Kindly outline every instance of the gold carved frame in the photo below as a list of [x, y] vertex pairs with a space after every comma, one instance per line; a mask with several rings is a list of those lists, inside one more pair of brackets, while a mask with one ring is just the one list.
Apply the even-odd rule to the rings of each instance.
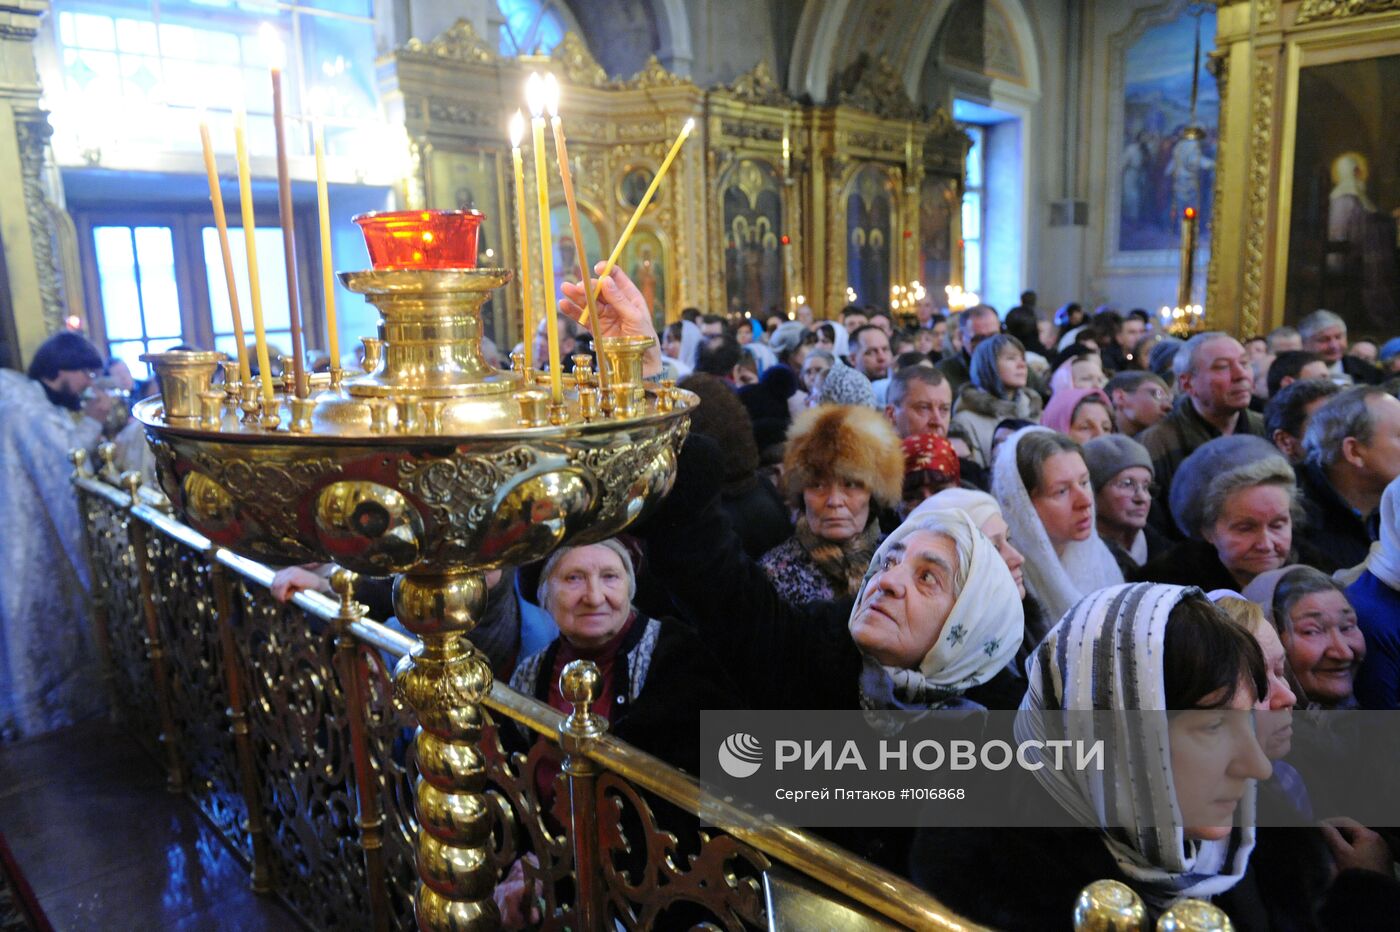
[[1218, 160], [1211, 256], [1207, 279], [1207, 311], [1210, 325], [1243, 335], [1266, 332], [1284, 323], [1299, 75], [1307, 67], [1400, 54], [1400, 11], [1393, 0], [1220, 0], [1214, 68], [1221, 85], [1220, 150]]

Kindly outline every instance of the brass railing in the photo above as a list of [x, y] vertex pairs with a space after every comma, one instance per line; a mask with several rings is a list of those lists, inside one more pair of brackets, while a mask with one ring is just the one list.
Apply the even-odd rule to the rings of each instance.
[[[96, 473], [80, 455], [74, 477], [94, 572], [94, 622], [115, 712], [165, 765], [170, 790], [188, 794], [249, 865], [253, 889], [277, 895], [313, 929], [412, 929], [415, 873], [409, 718], [395, 700], [390, 666], [419, 643], [369, 619], [351, 598], [352, 575], [341, 570], [332, 580], [341, 601], [304, 591], [284, 606], [269, 593], [274, 570], [218, 547], [168, 514], [134, 474], [117, 477], [108, 451]], [[802, 911], [787, 927], [975, 929], [911, 883], [801, 830], [766, 822], [706, 792], [695, 779], [606, 734], [605, 723], [586, 713], [592, 685], [586, 676], [574, 675], [563, 687], [578, 711], [568, 717], [497, 682], [490, 693], [484, 743], [495, 823], [490, 854], [499, 873], [527, 851], [539, 862], [526, 868], [541, 899], [541, 929], [690, 928], [703, 923], [722, 929], [777, 928], [794, 901]], [[549, 760], [562, 761], [561, 784], [550, 812], [540, 811], [536, 773]], [[533, 743], [528, 753], [507, 754], [497, 728], [516, 728]], [[724, 833], [700, 830], [701, 823], [724, 826]]]

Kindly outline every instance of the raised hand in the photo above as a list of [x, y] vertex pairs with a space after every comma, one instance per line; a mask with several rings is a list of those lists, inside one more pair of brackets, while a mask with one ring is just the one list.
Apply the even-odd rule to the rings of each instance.
[[[630, 336], [649, 336], [654, 342], [643, 358], [644, 375], [651, 376], [661, 372], [661, 357], [651, 311], [637, 287], [620, 268], [614, 267], [609, 276], [597, 280], [601, 287], [596, 303], [598, 320], [588, 322], [599, 337]], [[559, 301], [559, 311], [577, 322], [582, 319], [586, 306], [586, 298], [582, 284], [565, 281], [561, 286], [565, 297]], [[601, 273], [605, 263], [599, 262], [595, 268], [595, 273]]]

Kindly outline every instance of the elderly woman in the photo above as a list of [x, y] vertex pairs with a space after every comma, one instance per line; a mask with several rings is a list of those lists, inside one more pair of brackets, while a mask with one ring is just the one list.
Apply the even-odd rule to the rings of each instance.
[[1152, 581], [1199, 585], [1207, 589], [1242, 589], [1260, 574], [1297, 561], [1300, 545], [1308, 557], [1308, 549], [1293, 539], [1297, 495], [1293, 470], [1282, 456], [1264, 439], [1243, 434], [1212, 439], [1192, 453], [1177, 471], [1170, 494], [1171, 516], [1187, 538], [1144, 566], [1139, 577]]
[[1007, 418], [1021, 418], [1034, 421], [1040, 419], [1041, 397], [1027, 386], [1028, 369], [1022, 344], [1013, 336], [999, 334], [982, 341], [972, 355], [970, 365], [971, 384], [965, 385], [959, 394], [952, 421], [965, 427], [973, 439], [972, 460], [984, 467], [991, 467], [991, 450], [997, 424]]
[[1389, 483], [1383, 495], [1380, 511], [1380, 534], [1358, 576], [1344, 591], [1355, 612], [1367, 645], [1367, 655], [1356, 679], [1356, 695], [1363, 707], [1373, 709], [1400, 709], [1400, 478]]
[[1148, 516], [1155, 491], [1153, 466], [1148, 451], [1134, 440], [1122, 435], [1115, 434], [1088, 440], [1082, 448], [1095, 496], [1097, 528], [1100, 536], [1109, 547], [1121, 567], [1129, 568], [1133, 571], [1168, 550], [1173, 543], [1148, 525]]
[[[997, 929], [1045, 929], [1047, 916], [1066, 924], [1082, 887], [1110, 877], [1134, 888], [1154, 914], [1181, 897], [1211, 898], [1238, 923], [1274, 906], [1246, 877], [1255, 840], [1253, 783], [1269, 777], [1270, 763], [1260, 750], [1248, 715], [1222, 716], [1220, 710], [1249, 711], [1266, 691], [1264, 664], [1254, 640], [1226, 621], [1197, 588], [1138, 584], [1112, 587], [1086, 597], [1052, 630], [1029, 664], [1030, 686], [1014, 728], [1017, 742], [1062, 738], [1114, 742], [1103, 771], [1046, 765], [1034, 771], [1028, 799], [1007, 801], [1033, 807], [1043, 825], [1049, 810], [1066, 813], [1075, 827], [1037, 830], [938, 829], [921, 832], [911, 859], [914, 878], [962, 916]], [[1140, 710], [1148, 726], [1111, 733], [1113, 718], [1075, 713]], [[966, 879], [994, 875], [1020, 878], [992, 889]], [[1200, 754], [1203, 730], [1211, 725], [1209, 758]]]
[[835, 365], [835, 358], [829, 351], [813, 348], [808, 351], [804, 357], [800, 373], [800, 382], [805, 393], [811, 397], [815, 397], [826, 374]]
[[1343, 590], [1327, 575], [1309, 566], [1290, 566], [1260, 576], [1244, 589], [1244, 596], [1262, 607], [1279, 632], [1297, 688], [1299, 705], [1304, 708], [1327, 709], [1357, 708], [1355, 689], [1356, 676], [1366, 657], [1367, 642]]
[[1102, 389], [1108, 381], [1103, 369], [1100, 355], [1094, 351], [1085, 348], [1073, 352], [1058, 365], [1051, 377], [1049, 387], [1052, 395], [1071, 388], [1091, 389], [1095, 388]]
[[904, 466], [900, 442], [888, 420], [872, 409], [845, 405], [825, 405], [802, 414], [789, 431], [783, 466], [783, 479], [789, 504], [798, 513], [793, 536], [764, 554], [758, 561], [784, 600], [799, 604], [854, 594], [881, 539], [879, 508], [897, 508], [901, 502]]
[[813, 407], [830, 404], [859, 406], [865, 408], [878, 409], [879, 405], [870, 382], [863, 374], [838, 359], [837, 358], [823, 378], [818, 389], [809, 396], [809, 404]]
[[1114, 433], [1113, 407], [1108, 397], [1100, 387], [1085, 388], [1064, 388], [1055, 393], [1046, 407], [1040, 421], [1041, 425], [1064, 434], [1082, 445], [1095, 438]]
[[[1079, 445], [1065, 436], [1040, 426], [1019, 431], [1003, 444], [993, 469], [993, 490], [1018, 548], [1026, 556], [1024, 571], [1028, 590], [1045, 611], [1051, 626], [1081, 597], [1100, 588], [1123, 583], [1123, 575], [1108, 548], [1098, 536], [1095, 521], [1095, 503], [1088, 469]], [[1037, 641], [1046, 632], [1038, 631], [1033, 634]]]

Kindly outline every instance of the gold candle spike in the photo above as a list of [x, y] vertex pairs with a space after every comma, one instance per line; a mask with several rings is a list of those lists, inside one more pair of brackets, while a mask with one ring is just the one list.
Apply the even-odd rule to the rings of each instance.
[[550, 424], [554, 426], [562, 426], [568, 422], [568, 416], [567, 405], [563, 402], [551, 402], [548, 407], [548, 419]]
[[579, 406], [581, 418], [586, 421], [591, 421], [597, 418], [599, 414], [600, 393], [596, 387], [585, 386], [578, 389]]
[[1107, 879], [1091, 883], [1082, 890], [1075, 905], [1073, 916], [1073, 927], [1076, 932], [1148, 932], [1148, 920], [1145, 905], [1136, 892], [1122, 882]]
[[661, 412], [668, 412], [674, 409], [677, 396], [674, 379], [663, 379], [657, 397], [657, 409]]
[[442, 416], [445, 405], [445, 401], [433, 399], [426, 399], [421, 402], [421, 408], [424, 432], [433, 435], [437, 435], [443, 432]]
[[314, 400], [310, 398], [293, 398], [289, 401], [291, 409], [291, 420], [289, 424], [289, 430], [295, 433], [307, 433], [312, 429], [311, 417], [315, 404]]
[[520, 422], [521, 426], [533, 428], [545, 426], [548, 422], [547, 406], [549, 397], [547, 393], [534, 390], [528, 390], [517, 393], [515, 397], [520, 407]]
[[334, 364], [329, 368], [329, 389], [333, 392], [339, 392], [342, 386], [344, 372], [341, 366]]
[[1192, 899], [1184, 899], [1172, 904], [1159, 918], [1156, 927], [1157, 932], [1233, 932], [1233, 926], [1227, 914], [1217, 906], [1202, 900]]
[[510, 353], [511, 367], [512, 372], [523, 375], [525, 372], [525, 353], [522, 351], [514, 351]]
[[389, 416], [391, 405], [388, 399], [380, 398], [368, 399], [371, 418], [370, 429], [373, 434], [385, 434], [389, 432]]
[[612, 403], [612, 413], [614, 417], [621, 419], [627, 419], [635, 416], [633, 401], [632, 387], [624, 383], [614, 383], [610, 388]]
[[274, 406], [270, 407], [264, 405], [262, 408], [262, 413], [259, 420], [259, 424], [265, 431], [275, 431], [281, 423], [281, 418], [274, 403]]
[[218, 430], [220, 426], [222, 409], [225, 396], [224, 392], [216, 389], [212, 389], [200, 393], [202, 417], [200, 426], [207, 430]]
[[383, 340], [373, 337], [363, 337], [361, 340], [364, 350], [362, 365], [364, 372], [368, 374], [375, 372], [381, 364], [383, 352]]
[[256, 423], [261, 406], [257, 394], [261, 389], [255, 381], [249, 388], [249, 393], [242, 400], [240, 404], [244, 424]]
[[581, 353], [572, 355], [572, 360], [574, 365], [573, 372], [577, 387], [581, 389], [590, 383], [593, 375], [592, 368], [592, 358], [589, 354]]
[[409, 395], [395, 400], [398, 416], [398, 423], [397, 428], [399, 433], [417, 433], [419, 425], [419, 395]]
[[222, 352], [193, 351], [169, 351], [161, 353], [148, 353], [141, 356], [141, 361], [154, 365], [160, 380], [165, 417], [168, 422], [193, 426], [202, 415], [200, 394], [209, 389], [215, 371], [226, 358]]
[[642, 336], [601, 337], [598, 341], [601, 365], [609, 383], [627, 384], [640, 386], [643, 381], [643, 356], [654, 343], [653, 338]]
[[283, 391], [289, 398], [296, 393], [296, 376], [292, 356], [279, 356], [279, 362], [282, 371], [281, 375]]
[[242, 383], [239, 381], [226, 381], [224, 384], [225, 400], [228, 412], [236, 418], [238, 414], [241, 402]]

